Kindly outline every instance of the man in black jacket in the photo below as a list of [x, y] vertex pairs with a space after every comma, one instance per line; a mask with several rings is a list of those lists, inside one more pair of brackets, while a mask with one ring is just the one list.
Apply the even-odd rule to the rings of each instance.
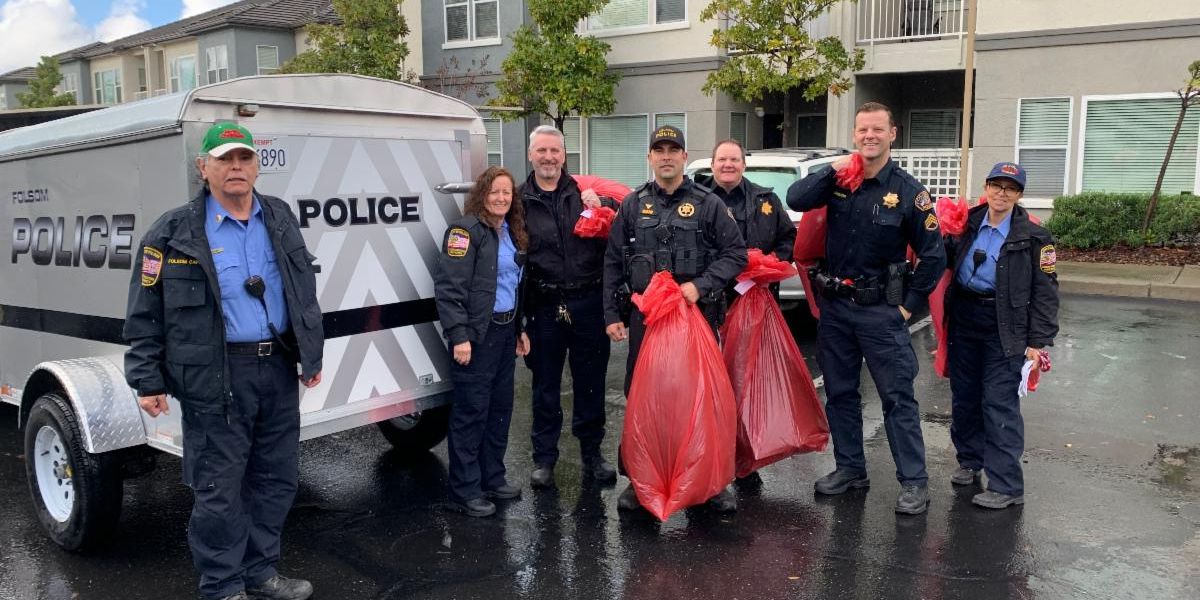
[[314, 269], [296, 219], [283, 201], [253, 191], [259, 164], [250, 131], [231, 123], [220, 123], [207, 130], [197, 164], [206, 186], [190, 203], [167, 212], [150, 227], [143, 239], [130, 285], [124, 336], [130, 345], [125, 358], [126, 382], [137, 391], [141, 408], [152, 417], [168, 411], [167, 393], [178, 400], [183, 413], [183, 479], [195, 493], [187, 535], [206, 600], [260, 598], [301, 600], [312, 595], [311, 583], [277, 574], [281, 529], [298, 487], [299, 396], [296, 378], [308, 388], [320, 383], [323, 341], [322, 315], [317, 302]]
[[963, 235], [946, 239], [947, 254], [953, 278], [946, 297], [948, 360], [952, 392], [951, 436], [959, 466], [950, 480], [957, 485], [971, 485], [977, 481], [981, 470], [988, 472], [987, 491], [974, 495], [973, 504], [996, 510], [1024, 502], [1020, 458], [1023, 451], [1023, 423], [1018, 392], [1025, 360], [1033, 361], [1036, 369], [1042, 349], [1052, 344], [1058, 330], [1057, 317], [1058, 303], [1054, 239], [1047, 230], [1031, 221], [1025, 209], [1018, 205], [1026, 183], [1026, 172], [1020, 165], [1005, 162], [996, 164], [985, 181], [986, 204], [971, 208]]
[[[526, 318], [531, 350], [525, 361], [532, 372], [532, 442], [534, 467], [530, 479], [533, 488], [548, 488], [554, 486], [554, 468], [559, 456], [558, 444], [563, 420], [561, 393], [563, 366], [569, 360], [573, 385], [572, 433], [580, 442], [584, 476], [606, 484], [616, 480], [616, 469], [601, 456], [601, 445], [605, 432], [605, 381], [611, 343], [605, 333], [602, 295], [603, 255], [607, 240], [580, 238], [572, 232], [583, 210], [598, 208], [603, 202], [592, 189], [582, 192], [564, 167], [566, 158], [564, 135], [552, 126], [539, 126], [531, 133], [528, 157], [534, 169], [518, 190], [530, 238]], [[609, 207], [615, 207], [613, 199], [605, 199]]]

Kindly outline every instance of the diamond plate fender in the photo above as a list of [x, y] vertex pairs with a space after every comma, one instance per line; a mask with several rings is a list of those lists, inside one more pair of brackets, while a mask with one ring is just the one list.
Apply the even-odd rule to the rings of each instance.
[[[88, 358], [42, 362], [34, 368], [28, 380], [51, 378], [56, 379], [74, 410], [83, 436], [85, 448], [89, 453], [99, 453], [146, 444], [146, 435], [135, 393], [128, 387], [121, 370], [108, 358], [92, 357]], [[44, 386], [26, 385], [22, 413], [27, 413], [28, 409], [37, 398], [28, 396], [44, 394]], [[35, 391], [39, 386], [43, 391]]]

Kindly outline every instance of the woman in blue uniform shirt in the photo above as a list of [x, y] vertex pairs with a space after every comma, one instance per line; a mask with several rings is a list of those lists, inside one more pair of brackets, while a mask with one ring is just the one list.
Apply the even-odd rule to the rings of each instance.
[[504, 460], [513, 405], [515, 357], [529, 353], [529, 339], [520, 329], [520, 291], [525, 254], [529, 244], [521, 202], [513, 202], [514, 177], [504, 168], [491, 167], [480, 176], [465, 203], [463, 217], [451, 223], [445, 234], [435, 276], [435, 300], [451, 357], [451, 379], [455, 389], [448, 435], [450, 501], [453, 508], [470, 516], [483, 517], [494, 514], [496, 506], [489, 500], [519, 498], [521, 491], [506, 482]]

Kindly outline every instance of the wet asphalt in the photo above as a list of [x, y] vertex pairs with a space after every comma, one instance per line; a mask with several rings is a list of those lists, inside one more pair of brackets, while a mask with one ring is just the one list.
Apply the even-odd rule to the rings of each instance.
[[[646, 514], [617, 514], [616, 497], [624, 483], [604, 488], [580, 481], [578, 447], [567, 431], [557, 472], [558, 490], [530, 491], [528, 372], [519, 366], [517, 401], [507, 459], [510, 482], [524, 486], [524, 498], [504, 504], [493, 518], [472, 519], [445, 510], [446, 445], [420, 456], [401, 456], [370, 426], [302, 444], [300, 492], [284, 533], [283, 572], [313, 580], [319, 599], [624, 598], [634, 599], [885, 598], [1007, 599], [1014, 598], [1200, 598], [1200, 311], [1192, 304], [1067, 296], [1063, 303], [1060, 337], [1053, 351], [1053, 370], [1023, 406], [1026, 426], [1026, 506], [992, 512], [969, 504], [975, 489], [952, 489], [948, 477], [955, 466], [948, 431], [949, 385], [932, 373], [930, 328], [913, 335], [922, 370], [918, 378], [932, 501], [926, 516], [899, 516], [891, 510], [898, 489], [877, 402], [864, 370], [870, 489], [830, 498], [813, 496], [812, 482], [834, 465], [830, 451], [794, 457], [764, 469], [762, 489], [739, 492], [740, 509], [730, 517], [692, 508], [661, 524]], [[196, 579], [184, 537], [191, 496], [180, 480], [178, 459], [163, 455], [155, 472], [127, 482], [119, 536], [102, 552], [81, 556], [60, 551], [40, 531], [29, 500], [15, 408], [3, 406], [0, 417], [0, 599], [131, 599], [194, 598]], [[613, 460], [622, 417], [623, 345], [616, 345], [609, 371], [609, 432], [604, 451]], [[807, 357], [814, 355], [813, 323], [797, 318], [793, 328]]]

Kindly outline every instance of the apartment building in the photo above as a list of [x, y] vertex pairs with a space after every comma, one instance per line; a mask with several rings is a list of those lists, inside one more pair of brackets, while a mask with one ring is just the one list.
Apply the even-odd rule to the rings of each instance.
[[0, 110], [14, 109], [22, 107], [16, 95], [29, 89], [29, 81], [35, 77], [35, 68], [27, 67], [0, 74]]

